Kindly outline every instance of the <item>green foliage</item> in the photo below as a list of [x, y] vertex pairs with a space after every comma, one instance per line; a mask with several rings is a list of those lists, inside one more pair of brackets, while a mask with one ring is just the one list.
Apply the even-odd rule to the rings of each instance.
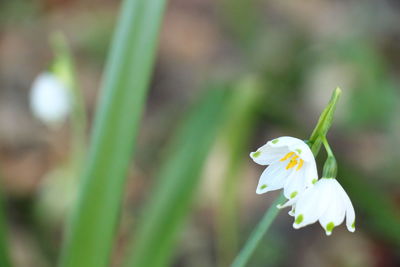
[[229, 106], [228, 116], [222, 129], [220, 139], [225, 146], [224, 148], [228, 162], [223, 178], [220, 195], [217, 217], [218, 266], [226, 266], [231, 262], [238, 250], [238, 237], [239, 229], [238, 225], [239, 217], [237, 213], [239, 202], [238, 195], [239, 183], [241, 179], [243, 163], [243, 156], [248, 154], [249, 142], [255, 127], [256, 121], [256, 109], [262, 104], [261, 97], [261, 86], [259, 78], [254, 76], [248, 76], [238, 81], [233, 87], [233, 94]]
[[102, 93], [99, 108], [97, 112], [90, 150], [76, 207], [68, 226], [66, 240], [60, 265], [64, 267], [97, 267], [108, 266], [110, 253], [112, 246], [126, 177], [126, 173], [132, 153], [145, 100], [154, 59], [157, 38], [164, 9], [165, 1], [161, 0], [150, 1], [144, 0], [125, 0], [122, 5], [120, 17], [112, 45], [110, 56], [107, 63], [102, 86]]
[[220, 6], [221, 16], [226, 27], [235, 39], [245, 48], [249, 49], [254, 43], [254, 39], [258, 31], [256, 26], [260, 21], [260, 17], [254, 15], [257, 11], [256, 5], [255, 5], [257, 1], [253, 0], [223, 0], [216, 3]]
[[395, 82], [388, 71], [389, 67], [387, 62], [378, 49], [371, 44], [371, 40], [367, 38], [345, 38], [339, 41], [333, 40], [327, 46], [328, 53], [314, 55], [317, 61], [323, 61], [322, 66], [325, 64], [338, 63], [348, 69], [348, 74], [351, 79], [351, 88], [347, 88], [346, 93], [348, 97], [348, 107], [346, 108], [345, 119], [346, 125], [348, 129], [357, 130], [361, 128], [367, 128], [375, 130], [383, 130], [388, 129], [394, 117], [398, 97], [397, 96]]
[[8, 240], [7, 233], [6, 219], [5, 217], [3, 203], [2, 195], [0, 193], [0, 262], [2, 267], [12, 267], [9, 255], [9, 247], [7, 243]]
[[34, 19], [38, 16], [40, 9], [39, 1], [14, 0], [15, 1], [0, 1], [0, 27], [3, 25], [8, 23], [13, 24], [21, 24], [29, 27], [32, 23], [32, 19]]
[[130, 253], [126, 266], [167, 266], [174, 248], [174, 242], [184, 219], [189, 210], [192, 201], [194, 197], [206, 157], [212, 144], [224, 113], [230, 95], [226, 89], [216, 86], [210, 90], [205, 95], [191, 112], [171, 142], [165, 158], [166, 159], [160, 170], [154, 187], [149, 194], [149, 202], [145, 210], [140, 224], [135, 231], [135, 238], [133, 249]]

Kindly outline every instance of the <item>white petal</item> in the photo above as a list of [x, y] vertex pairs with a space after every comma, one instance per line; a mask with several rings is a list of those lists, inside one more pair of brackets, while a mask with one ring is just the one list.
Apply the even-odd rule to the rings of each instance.
[[251, 152], [250, 155], [254, 162], [261, 165], [269, 165], [280, 160], [282, 158], [289, 152], [288, 148], [284, 147], [272, 147], [269, 141], [268, 143], [261, 147], [255, 152]]
[[329, 190], [326, 190], [325, 194], [325, 198], [328, 200], [326, 204], [327, 204], [325, 211], [319, 219], [320, 224], [324, 228], [327, 235], [331, 235], [332, 231], [334, 227], [339, 225], [343, 222], [345, 215], [345, 210], [346, 210], [340, 189], [338, 185], [340, 186], [335, 179], [324, 179], [328, 181]]
[[275, 190], [283, 188], [283, 187], [286, 182], [289, 173], [288, 172], [285, 168], [285, 163], [283, 162], [278, 162], [269, 166], [262, 174], [259, 181], [256, 192], [258, 194], [266, 193], [266, 192]]
[[317, 221], [320, 215], [324, 211], [320, 211], [316, 209], [316, 201], [318, 201], [319, 196], [319, 192], [313, 188], [309, 188], [303, 193], [296, 203], [295, 217], [295, 221], [293, 225], [295, 229], [311, 224]]
[[315, 158], [310, 148], [306, 143], [302, 141], [302, 143], [299, 143], [295, 145], [290, 146], [289, 148], [290, 150], [295, 152], [306, 162], [315, 162]]
[[[291, 174], [288, 178], [286, 183], [284, 187], [284, 194], [286, 198], [295, 200], [291, 202], [296, 202], [299, 196], [306, 188], [314, 185], [312, 182], [318, 180], [318, 174], [314, 160], [314, 164], [310, 163], [299, 170], [296, 171], [294, 167]], [[283, 205], [286, 206], [288, 205]]]
[[355, 230], [355, 212], [352, 204], [349, 198], [347, 202], [346, 200], [346, 224], [347, 228], [350, 232], [354, 232]]
[[277, 207], [278, 209], [282, 209], [290, 206], [295, 205], [296, 201], [297, 203], [297, 198], [293, 198], [291, 199], [290, 199], [284, 203], [282, 204], [278, 204]]
[[296, 171], [294, 167], [292, 171], [291, 169], [291, 173], [289, 176], [285, 185], [284, 186], [284, 194], [287, 199], [297, 199], [298, 195], [304, 191], [306, 187], [306, 177], [304, 169], [297, 170]]
[[291, 137], [281, 137], [280, 136], [278, 144], [280, 142], [286, 146], [287, 146], [289, 150], [294, 152], [304, 160], [304, 161], [309, 162], [315, 162], [315, 159], [311, 150], [307, 144], [302, 140], [297, 138]]
[[250, 153], [250, 157], [257, 163], [261, 165], [266, 165], [270, 164], [283, 157], [289, 152], [295, 152], [299, 156], [306, 162], [316, 162], [312, 152], [308, 146], [303, 140], [296, 138], [287, 136], [283, 136], [272, 140], [260, 148], [255, 152]]
[[293, 147], [297, 145], [300, 145], [305, 144], [303, 140], [294, 137], [284, 136], [283, 136], [270, 141], [272, 147]]
[[295, 221], [293, 227], [297, 229], [304, 226], [311, 224], [317, 221], [326, 210], [326, 205], [327, 199], [325, 198], [326, 194], [326, 185], [324, 181], [322, 181], [327, 179], [321, 179], [313, 186], [308, 188], [300, 195], [298, 200], [296, 203], [295, 217]]
[[308, 186], [312, 186], [318, 179], [318, 173], [316, 164], [315, 160], [313, 161], [311, 161], [304, 164], [304, 174], [305, 184], [308, 188]]
[[347, 194], [341, 185], [338, 183], [339, 190], [346, 209], [346, 224], [347, 228], [350, 232], [354, 232], [355, 230], [355, 212], [351, 201]]

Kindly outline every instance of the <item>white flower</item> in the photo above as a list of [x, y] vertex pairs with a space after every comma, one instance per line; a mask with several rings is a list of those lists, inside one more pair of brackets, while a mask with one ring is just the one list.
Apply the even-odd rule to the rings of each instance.
[[290, 204], [296, 201], [299, 194], [308, 186], [312, 186], [313, 182], [318, 177], [315, 159], [308, 145], [302, 140], [292, 137], [280, 137], [271, 141], [270, 141], [255, 152], [250, 153], [250, 157], [257, 163], [261, 165], [270, 165], [262, 174], [260, 178], [256, 193], [261, 194], [266, 192], [283, 188], [285, 197], [289, 199]]
[[314, 223], [318, 220], [323, 228], [325, 229], [327, 235], [331, 235], [333, 228], [341, 224], [346, 216], [346, 224], [348, 231], [355, 232], [355, 213], [351, 202], [348, 196], [336, 179], [332, 178], [322, 178], [316, 182], [314, 186], [307, 189], [299, 196], [298, 200], [293, 207], [295, 220], [293, 227], [297, 229], [304, 226]]
[[53, 125], [62, 122], [70, 112], [71, 106], [71, 99], [70, 92], [64, 83], [51, 73], [46, 72], [41, 74], [37, 77], [33, 83], [31, 90], [30, 100], [30, 104], [33, 114], [39, 119], [45, 123]]

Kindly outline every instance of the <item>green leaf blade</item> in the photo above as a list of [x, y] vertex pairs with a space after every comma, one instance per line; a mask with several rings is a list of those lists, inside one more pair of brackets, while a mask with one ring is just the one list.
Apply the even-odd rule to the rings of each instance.
[[155, 188], [150, 194], [149, 203], [139, 226], [136, 231], [136, 238], [131, 255], [128, 259], [126, 266], [168, 266], [178, 232], [189, 210], [190, 205], [194, 198], [196, 188], [200, 179], [200, 174], [221, 120], [227, 100], [229, 94], [224, 90], [217, 89], [209, 92], [197, 108], [193, 111], [171, 143], [167, 159], [160, 171]]
[[99, 108], [96, 118], [88, 160], [86, 164], [79, 198], [76, 207], [69, 223], [60, 266], [67, 267], [103, 267], [108, 266], [112, 246], [126, 177], [126, 173], [131, 157], [145, 100], [153, 64], [157, 39], [165, 5], [165, 0], [125, 0], [122, 5], [120, 18], [105, 71]]

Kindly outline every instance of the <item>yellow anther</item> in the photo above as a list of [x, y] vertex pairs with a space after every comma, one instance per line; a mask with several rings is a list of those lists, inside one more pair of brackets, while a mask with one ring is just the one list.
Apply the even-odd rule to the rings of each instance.
[[297, 166], [296, 171], [299, 171], [302, 167], [304, 163], [304, 160], [300, 159], [300, 161], [298, 167]]
[[290, 160], [292, 161], [296, 161], [299, 157], [300, 156], [296, 155]]
[[294, 152], [290, 152], [286, 154], [285, 157], [284, 157], [279, 161], [285, 161], [291, 157], [295, 154]]
[[287, 164], [286, 170], [288, 170], [292, 168], [297, 165], [298, 161], [296, 160], [291, 160], [288, 165]]

